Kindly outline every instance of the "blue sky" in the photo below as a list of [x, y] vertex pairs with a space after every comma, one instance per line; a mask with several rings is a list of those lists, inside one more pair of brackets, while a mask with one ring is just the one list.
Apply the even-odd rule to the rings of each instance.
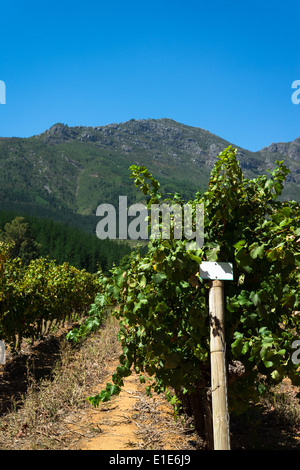
[[220, 136], [237, 145], [252, 150], [258, 150], [273, 142], [290, 141], [300, 136], [300, 106], [292, 103], [292, 82], [300, 79], [300, 1], [239, 0], [217, 1], [121, 1], [107, 2], [85, 0], [41, 2], [29, 1], [1, 2], [0, 49], [0, 79], [6, 83], [6, 105], [0, 105], [0, 137], [26, 137], [40, 133], [57, 122], [73, 125], [95, 126], [135, 119], [167, 117], [188, 125], [200, 127]]

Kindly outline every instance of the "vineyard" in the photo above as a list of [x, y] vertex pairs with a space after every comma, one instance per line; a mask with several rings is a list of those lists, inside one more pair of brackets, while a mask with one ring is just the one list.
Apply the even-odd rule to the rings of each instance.
[[14, 352], [20, 348], [21, 343], [24, 338], [34, 341], [46, 335], [54, 324], [59, 325], [79, 314], [84, 315], [88, 310], [99, 288], [97, 277], [83, 270], [78, 270], [67, 263], [58, 266], [55, 261], [42, 258], [32, 260], [28, 265], [24, 266], [20, 258], [11, 258], [10, 254], [13, 246], [2, 242], [0, 248], [0, 338], [10, 346]]
[[279, 201], [288, 171], [282, 161], [276, 162], [277, 167], [267, 175], [251, 180], [244, 177], [236, 157], [236, 150], [229, 147], [220, 154], [212, 171], [207, 191], [185, 202], [178, 192], [165, 198], [160, 191], [160, 185], [145, 167], [131, 166], [131, 175], [146, 201], [148, 209], [153, 204], [190, 204], [196, 210], [197, 204], [204, 204], [204, 246], [194, 251], [187, 250], [186, 245], [190, 240], [174, 238], [174, 225], [170, 239], [161, 238], [148, 241], [148, 251], [143, 256], [137, 248], [120, 266], [114, 266], [108, 276], [100, 272], [95, 275], [74, 268], [67, 263], [60, 265], [45, 258], [34, 259], [25, 267], [20, 259], [10, 257], [12, 246], [2, 243], [0, 247], [0, 337], [15, 351], [19, 350], [23, 338], [33, 341], [46, 335], [54, 325], [62, 324], [69, 319], [76, 319], [79, 325], [66, 335], [70, 344], [83, 345], [88, 336], [99, 329], [107, 315], [115, 317], [119, 323], [118, 340], [122, 349], [117, 367], [110, 380], [100, 392], [87, 398], [95, 408], [121, 393], [126, 378], [136, 373], [150, 398], [154, 394], [165, 394], [177, 411], [193, 418], [195, 430], [207, 449], [212, 449], [209, 330], [208, 284], [198, 276], [201, 261], [232, 261], [234, 268], [234, 280], [227, 282], [225, 291], [226, 347], [229, 410], [231, 416], [240, 416], [247, 411], [251, 403], [256, 403], [274, 387], [287, 377], [295, 387], [300, 385], [299, 364], [293, 358], [293, 343], [299, 339], [299, 278], [300, 207], [295, 201]]

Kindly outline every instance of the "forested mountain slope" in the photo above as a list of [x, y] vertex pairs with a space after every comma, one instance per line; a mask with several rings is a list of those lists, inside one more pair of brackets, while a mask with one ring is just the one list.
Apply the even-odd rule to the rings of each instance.
[[[69, 127], [63, 124], [56, 124], [41, 134], [28, 138], [0, 138], [0, 209], [15, 210], [41, 216], [49, 216], [82, 227], [86, 224], [88, 232], [95, 229], [93, 217], [81, 219], [80, 215], [94, 215], [98, 205], [102, 203], [112, 203], [117, 204], [119, 195], [128, 195], [128, 205], [139, 197], [129, 177], [129, 167], [133, 164], [145, 165], [152, 174], [161, 182], [164, 193], [177, 191], [188, 197], [195, 193], [206, 189], [211, 169], [219, 153], [231, 143], [205, 130], [181, 124], [169, 119], [159, 119], [133, 120], [127, 122], [96, 127]], [[300, 175], [300, 137], [289, 143], [275, 143], [255, 153], [238, 147], [238, 158], [246, 176], [251, 178], [265, 173], [268, 168], [275, 168], [275, 160], [284, 160], [290, 171], [284, 192], [285, 199], [297, 199]]]

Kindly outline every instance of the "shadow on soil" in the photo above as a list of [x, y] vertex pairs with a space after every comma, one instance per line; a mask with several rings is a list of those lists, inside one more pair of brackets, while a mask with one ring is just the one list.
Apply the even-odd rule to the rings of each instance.
[[[232, 416], [230, 420], [231, 438], [231, 450], [300, 450], [300, 429], [296, 429], [287, 416], [279, 412], [270, 405], [254, 405], [249, 408], [248, 413], [238, 417]], [[22, 398], [33, 379], [37, 382], [42, 379], [51, 377], [51, 373], [55, 364], [60, 359], [61, 346], [66, 335], [52, 336], [31, 347], [25, 352], [15, 357], [8, 358], [7, 363], [0, 368], [0, 416], [8, 412], [13, 408], [18, 408], [22, 406]]]
[[238, 417], [232, 416], [230, 425], [231, 429], [231, 449], [236, 450], [300, 450], [300, 430], [295, 427], [288, 417], [269, 406], [259, 405], [250, 405], [246, 414]]
[[17, 409], [22, 405], [22, 399], [33, 379], [37, 382], [42, 379], [51, 377], [51, 373], [55, 364], [60, 358], [61, 345], [64, 340], [64, 336], [49, 336], [48, 338], [31, 347], [28, 346], [28, 352], [21, 353], [16, 356], [9, 356], [5, 364], [1, 366], [0, 373], [0, 416], [11, 410], [12, 408]]

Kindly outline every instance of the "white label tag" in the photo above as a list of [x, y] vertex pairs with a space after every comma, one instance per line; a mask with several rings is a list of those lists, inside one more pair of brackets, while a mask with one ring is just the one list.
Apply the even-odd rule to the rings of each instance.
[[226, 262], [208, 262], [204, 261], [199, 266], [200, 270], [199, 273], [199, 277], [203, 279], [233, 280], [233, 264]]

